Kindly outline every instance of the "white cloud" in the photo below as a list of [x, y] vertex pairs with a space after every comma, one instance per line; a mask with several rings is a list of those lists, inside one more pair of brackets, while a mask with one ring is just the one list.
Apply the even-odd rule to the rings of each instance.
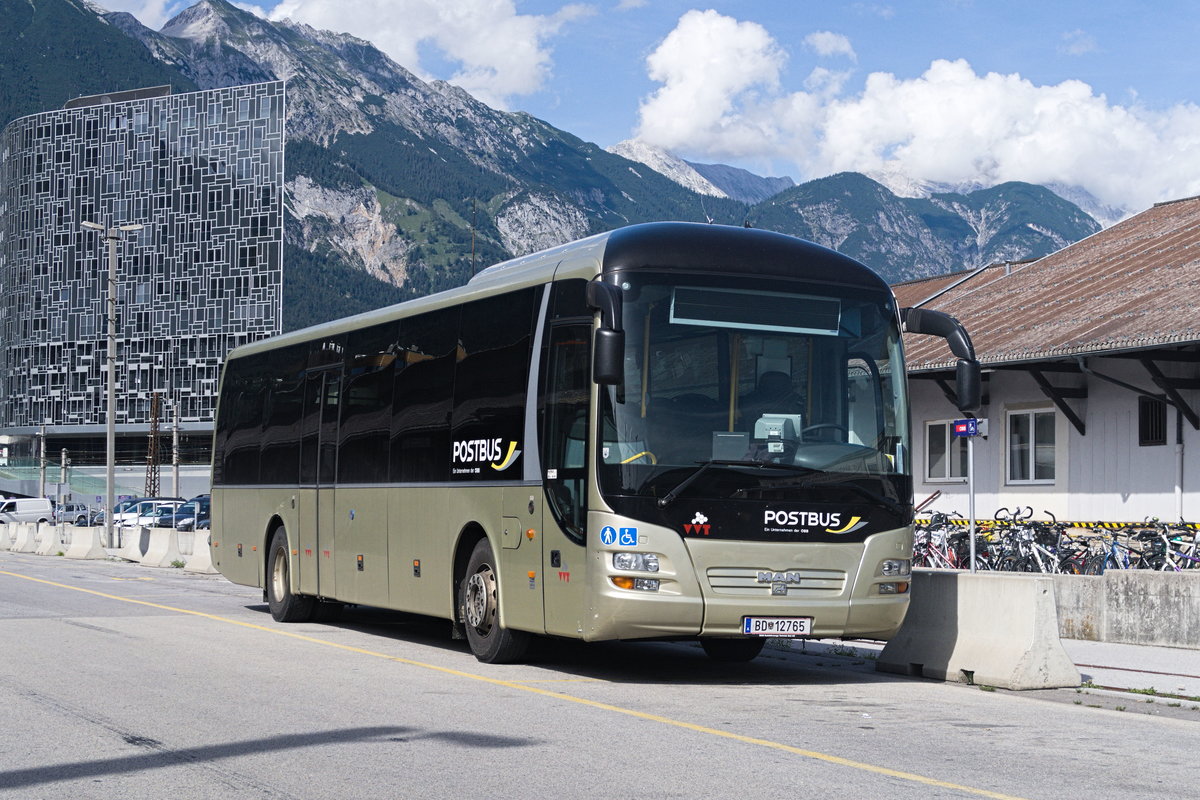
[[1055, 85], [1037, 85], [1017, 74], [977, 74], [966, 60], [935, 60], [920, 77], [903, 79], [882, 71], [868, 75], [864, 87], [852, 94], [845, 91], [846, 74], [817, 68], [809, 74], [804, 91], [788, 92], [779, 87], [780, 69], [786, 56], [763, 28], [708, 12], [689, 12], [648, 59], [649, 76], [663, 85], [642, 103], [638, 137], [686, 157], [793, 165], [802, 180], [845, 171], [897, 173], [927, 181], [992, 184], [1012, 180], [1082, 186], [1106, 204], [1136, 210], [1161, 200], [1200, 194], [1200, 107], [1187, 102], [1159, 112], [1136, 105], [1116, 106], [1081, 81], [1071, 80]]
[[676, 27], [647, 59], [649, 76], [664, 86], [642, 102], [639, 136], [666, 149], [685, 147], [731, 152], [756, 149], [760, 142], [775, 138], [772, 121], [755, 109], [759, 92], [778, 93], [779, 75], [787, 57], [762, 26], [751, 22], [740, 22], [711, 10], [685, 12]]
[[261, 18], [266, 18], [266, 10], [260, 6], [247, 2], [239, 2], [236, 0], [231, 0], [232, 4], [238, 8]]
[[99, 5], [111, 11], [123, 11], [132, 14], [144, 25], [157, 31], [170, 19], [191, 4], [195, 0], [100, 0]]
[[804, 45], [822, 57], [844, 56], [853, 61], [857, 61], [857, 56], [849, 40], [846, 36], [827, 31], [820, 31], [809, 34], [803, 41]]
[[506, 108], [511, 97], [534, 92], [541, 88], [551, 72], [549, 41], [566, 23], [594, 13], [590, 5], [569, 4], [552, 15], [518, 14], [513, 0], [357, 0], [283, 0], [269, 12], [270, 19], [290, 18], [317, 28], [349, 33], [370, 41], [401, 65], [428, 78], [421, 65], [421, 48], [433, 46], [441, 57], [460, 66], [449, 80], [494, 107]]
[[1099, 50], [1096, 40], [1091, 35], [1080, 29], [1076, 29], [1062, 34], [1062, 43], [1058, 49], [1060, 53], [1075, 56], [1085, 55]]

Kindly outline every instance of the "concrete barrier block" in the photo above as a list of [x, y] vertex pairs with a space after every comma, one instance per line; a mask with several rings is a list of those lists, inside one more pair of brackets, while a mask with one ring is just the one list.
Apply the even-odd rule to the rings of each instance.
[[6, 551], [11, 549], [13, 542], [13, 538], [15, 534], [15, 526], [7, 523], [0, 523], [0, 551]]
[[903, 626], [882, 651], [875, 667], [881, 671], [1016, 689], [1034, 689], [1079, 686], [1082, 677], [1066, 653], [1059, 638], [1053, 581], [1048, 577], [983, 572], [974, 574], [948, 571], [916, 570], [912, 578], [912, 601]]
[[1106, 640], [1133, 644], [1200, 648], [1200, 573], [1192, 571], [1171, 573], [1142, 570], [1113, 570], [1105, 573]]
[[185, 571], [207, 574], [219, 574], [212, 562], [210, 543], [210, 531], [206, 530], [194, 531], [193, 540], [193, 552], [186, 560]]
[[73, 559], [107, 559], [108, 554], [103, 545], [102, 538], [104, 529], [96, 526], [91, 527], [70, 525], [65, 528], [70, 537], [70, 545], [66, 548], [65, 557]]
[[55, 555], [66, 551], [62, 540], [62, 526], [47, 523], [38, 523], [38, 545], [35, 553], [39, 555]]
[[159, 567], [170, 567], [175, 562], [183, 563], [183, 557], [179, 550], [178, 533], [174, 528], [151, 528], [149, 532], [149, 543], [147, 551], [141, 560], [142, 566]]
[[13, 552], [26, 553], [35, 553], [39, 543], [37, 537], [37, 525], [33, 523], [18, 523], [17, 528], [17, 532], [11, 549]]
[[131, 561], [141, 563], [148, 549], [149, 537], [148, 528], [140, 527], [129, 527], [113, 528], [121, 538], [122, 546], [118, 553], [118, 557]]
[[1057, 613], [1059, 622], [1059, 634], [1061, 638], [1095, 641], [1103, 641], [1106, 625], [1105, 580], [1103, 576], [1064, 575], [1053, 575]]

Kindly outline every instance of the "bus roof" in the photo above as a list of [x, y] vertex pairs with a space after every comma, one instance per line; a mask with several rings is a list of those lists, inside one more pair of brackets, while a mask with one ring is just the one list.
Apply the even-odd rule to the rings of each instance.
[[231, 352], [228, 358], [237, 358], [291, 344], [322, 338], [366, 326], [477, 299], [505, 290], [543, 284], [555, 279], [578, 278], [632, 271], [694, 271], [750, 277], [805, 279], [891, 291], [887, 283], [868, 267], [833, 250], [786, 234], [750, 228], [686, 222], [655, 222], [627, 226], [502, 262], [480, 271], [464, 286], [242, 345]]

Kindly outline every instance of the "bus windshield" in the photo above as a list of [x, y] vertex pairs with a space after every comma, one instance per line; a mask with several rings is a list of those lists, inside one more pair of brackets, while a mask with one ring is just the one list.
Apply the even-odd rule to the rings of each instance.
[[656, 498], [661, 507], [677, 498], [836, 501], [872, 504], [897, 511], [911, 499], [910, 463], [905, 448], [908, 420], [900, 336], [892, 297], [881, 289], [785, 281], [757, 281], [715, 276], [684, 277], [641, 273], [622, 276], [625, 363], [623, 383], [602, 388], [599, 470], [602, 493], [610, 497]]

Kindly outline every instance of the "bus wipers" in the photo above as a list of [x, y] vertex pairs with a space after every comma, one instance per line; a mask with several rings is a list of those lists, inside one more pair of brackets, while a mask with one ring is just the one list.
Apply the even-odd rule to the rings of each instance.
[[704, 461], [697, 461], [698, 468], [680, 483], [657, 501], [659, 507], [664, 508], [674, 501], [679, 495], [683, 491], [697, 479], [711, 466], [735, 466], [782, 469], [809, 473], [813, 471], [811, 468], [797, 465], [779, 463], [767, 460], [708, 459]]

